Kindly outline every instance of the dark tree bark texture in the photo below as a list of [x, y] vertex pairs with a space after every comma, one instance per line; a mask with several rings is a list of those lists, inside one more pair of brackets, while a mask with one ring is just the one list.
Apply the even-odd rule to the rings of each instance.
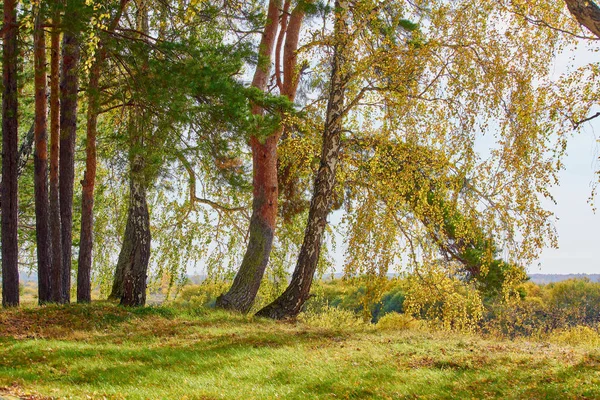
[[59, 185], [62, 250], [62, 271], [61, 275], [62, 285], [62, 302], [70, 303], [72, 242], [72, 226], [74, 174], [74, 156], [77, 122], [77, 113], [79, 82], [78, 76], [80, 52], [78, 40], [76, 34], [67, 31], [63, 34], [62, 51], [62, 72], [60, 86], [61, 99], [60, 110], [60, 140]]
[[49, 226], [49, 211], [47, 129], [47, 102], [46, 91], [47, 85], [45, 35], [42, 24], [42, 19], [39, 10], [35, 19], [34, 36], [35, 91], [35, 141], [34, 164], [34, 181], [36, 224], [37, 257], [38, 265], [38, 295], [39, 303], [43, 304], [51, 301], [51, 281], [50, 266], [51, 260]]
[[596, 36], [600, 39], [600, 8], [594, 1], [588, 0], [564, 0], [569, 10], [579, 23], [588, 29]]
[[3, 142], [2, 155], [2, 214], [1, 218], [2, 226], [2, 282], [3, 286], [2, 297], [2, 303], [4, 307], [19, 306], [19, 284], [17, 226], [18, 222], [18, 181], [17, 177], [18, 161], [18, 110], [17, 87], [17, 68], [18, 56], [17, 41], [18, 29], [15, 0], [5, 0], [3, 6], [3, 31], [3, 81], [2, 138]]
[[132, 156], [130, 187], [130, 200], [127, 223], [122, 247], [119, 257], [117, 269], [123, 271], [122, 293], [120, 303], [126, 306], [144, 306], [146, 299], [146, 286], [147, 272], [150, 255], [151, 239], [149, 213], [146, 198], [145, 164], [143, 156], [138, 153]]
[[59, 185], [59, 157], [60, 135], [60, 34], [58, 26], [61, 19], [57, 11], [52, 21], [50, 56], [51, 56], [50, 77], [50, 213], [49, 217], [50, 225], [51, 255], [51, 285], [52, 291], [51, 300], [57, 303], [61, 303], [63, 298], [62, 265], [62, 246], [61, 227]]

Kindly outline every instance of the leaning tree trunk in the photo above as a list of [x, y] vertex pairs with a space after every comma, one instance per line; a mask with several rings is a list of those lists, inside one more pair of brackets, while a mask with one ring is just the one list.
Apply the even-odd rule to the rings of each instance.
[[17, 87], [17, 66], [18, 58], [17, 43], [18, 27], [15, 0], [4, 0], [3, 9], [4, 13], [3, 26], [3, 83], [2, 132], [2, 214], [1, 218], [2, 224], [2, 241], [1, 245], [2, 261], [2, 303], [4, 307], [19, 306], [18, 238], [17, 234], [18, 214], [18, 199], [17, 195], [18, 185], [17, 174], [18, 152], [18, 110]]
[[[257, 293], [269, 259], [273, 241], [276, 221], [278, 192], [277, 177], [277, 144], [280, 134], [280, 130], [262, 141], [256, 135], [249, 138], [253, 156], [253, 210], [249, 230], [250, 234], [247, 249], [240, 267], [228, 292], [218, 297], [216, 303], [217, 307], [235, 310], [242, 312], [248, 312], [252, 305]], [[266, 24], [259, 48], [259, 60], [254, 76], [252, 85], [265, 92], [270, 73], [272, 60], [272, 55], [277, 33], [281, 0], [270, 0]], [[260, 107], [254, 106], [252, 112], [261, 116], [263, 111]]]
[[54, 16], [52, 21], [51, 42], [50, 53], [51, 57], [50, 76], [50, 213], [49, 217], [50, 225], [51, 251], [51, 286], [52, 290], [51, 301], [58, 303], [62, 302], [63, 283], [62, 282], [62, 248], [61, 225], [59, 194], [59, 154], [60, 120], [60, 89], [59, 85], [60, 63], [60, 32], [58, 26], [60, 19], [58, 10]]
[[35, 98], [35, 142], [34, 165], [34, 182], [36, 225], [36, 235], [38, 270], [38, 297], [40, 305], [51, 301], [51, 290], [50, 285], [51, 281], [50, 268], [51, 258], [50, 247], [49, 224], [48, 172], [47, 141], [47, 104], [46, 89], [47, 85], [45, 35], [42, 24], [41, 8], [33, 11], [36, 13], [34, 31]]
[[600, 39], [600, 8], [594, 1], [588, 0], [564, 0], [570, 12], [580, 24], [584, 26], [592, 32], [596, 36]]
[[296, 316], [300, 312], [303, 305], [308, 298], [313, 278], [318, 262], [328, 215], [331, 207], [336, 178], [336, 171], [339, 158], [345, 87], [347, 74], [344, 70], [345, 61], [344, 54], [344, 42], [347, 38], [348, 32], [345, 19], [346, 18], [347, 2], [343, 0], [337, 0], [335, 4], [336, 15], [335, 30], [336, 40], [334, 50], [331, 85], [326, 117], [320, 165], [315, 182], [304, 239], [290, 284], [282, 295], [273, 302], [258, 312], [257, 315], [276, 319]]
[[59, 187], [62, 251], [62, 271], [61, 275], [62, 285], [62, 302], [66, 303], [70, 302], [71, 275], [73, 195], [74, 185], [74, 156], [77, 122], [78, 91], [79, 87], [78, 76], [80, 52], [78, 40], [75, 33], [67, 31], [63, 34], [62, 62], [60, 120], [60, 149], [59, 172]]

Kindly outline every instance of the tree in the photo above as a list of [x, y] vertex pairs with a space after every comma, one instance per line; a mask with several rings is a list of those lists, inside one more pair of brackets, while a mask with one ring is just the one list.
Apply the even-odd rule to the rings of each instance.
[[17, 41], [18, 29], [16, 1], [12, 0], [6, 0], [3, 5], [4, 16], [3, 23], [3, 99], [2, 122], [3, 141], [2, 154], [2, 280], [3, 284], [2, 299], [3, 307], [19, 306], [19, 283], [17, 231], [18, 227], [18, 202], [17, 198], [18, 184], [17, 174], [18, 162], [18, 117], [17, 74], [18, 52]]
[[[144, 306], [146, 299], [147, 274], [150, 255], [151, 240], [149, 211], [146, 198], [148, 186], [146, 157], [144, 153], [146, 135], [152, 128], [149, 123], [150, 119], [143, 108], [134, 107], [131, 111], [129, 126], [129, 152], [130, 174], [129, 209], [125, 234], [117, 268], [123, 270], [123, 290], [120, 301], [123, 306]], [[148, 2], [141, 0], [136, 0], [136, 15], [137, 31], [141, 37], [149, 35], [149, 13]], [[148, 71], [148, 60], [147, 56], [142, 56], [142, 70]]]
[[51, 251], [51, 275], [52, 301], [56, 303], [62, 303], [63, 283], [63, 271], [62, 238], [61, 227], [59, 174], [60, 140], [60, 34], [59, 26], [60, 20], [60, 10], [56, 7], [52, 19], [50, 57], [50, 169], [49, 190], [50, 202], [49, 216]]
[[[250, 221], [248, 245], [241, 265], [228, 292], [218, 297], [217, 302], [218, 307], [245, 312], [250, 310], [260, 286], [269, 258], [274, 240], [278, 207], [278, 195], [277, 146], [284, 129], [281, 124], [263, 137], [255, 133], [249, 137], [253, 158], [253, 189], [252, 216]], [[276, 40], [281, 1], [270, 0], [267, 19], [259, 47], [259, 60], [255, 72], [252, 86], [263, 92], [266, 91], [271, 68], [273, 52], [276, 49], [275, 70], [276, 83], [282, 95], [286, 96], [289, 101], [294, 102], [299, 80], [299, 73], [297, 67], [297, 52], [300, 32], [309, 2], [300, 1], [289, 15], [290, 1], [285, 2], [280, 23], [279, 35]], [[255, 104], [252, 109], [253, 114], [260, 116], [265, 112], [260, 106]], [[282, 44], [284, 49], [283, 60], [283, 79], [280, 68], [280, 59]]]
[[34, 54], [35, 76], [35, 136], [34, 170], [36, 222], [37, 255], [38, 267], [38, 281], [39, 303], [42, 304], [51, 301], [51, 256], [49, 228], [48, 165], [47, 149], [48, 145], [47, 138], [47, 101], [46, 90], [47, 86], [45, 33], [43, 27], [42, 7], [38, 6], [33, 9], [34, 21]]
[[[520, 265], [531, 260], [544, 243], [555, 243], [549, 214], [539, 204], [539, 195], [546, 196], [558, 170], [563, 140], [559, 133], [556, 145], [550, 145], [549, 132], [566, 132], [568, 119], [559, 110], [565, 105], [548, 99], [555, 86], [546, 81], [553, 50], [561, 47], [555, 34], [541, 35], [533, 29], [520, 29], [522, 20], [508, 17], [506, 9], [491, 4], [467, 1], [458, 3], [435, 2], [424, 8], [402, 2], [381, 5], [365, 2], [355, 9], [364, 16], [352, 19], [357, 25], [356, 46], [362, 50], [352, 56], [352, 79], [347, 86], [348, 97], [346, 143], [384, 137], [415, 149], [424, 148], [437, 157], [426, 157], [423, 152], [409, 151], [403, 168], [393, 169], [378, 163], [383, 154], [372, 149], [364, 149], [355, 154], [351, 147], [345, 147], [342, 160], [342, 185], [335, 195], [345, 207], [349, 238], [347, 274], [368, 274], [374, 281], [386, 274], [389, 266], [407, 257], [416, 270], [420, 263], [448, 261], [439, 259], [450, 251], [463, 263], [462, 271], [482, 279], [484, 287], [507, 272], [517, 277]], [[473, 146], [477, 132], [491, 130], [488, 120], [498, 125], [498, 146], [487, 160], [479, 160]], [[419, 165], [445, 165], [456, 167], [435, 172], [453, 178], [432, 190], [428, 185], [418, 186]], [[258, 313], [276, 318], [295, 315], [301, 306], [301, 290], [287, 301], [279, 300]], [[489, 261], [496, 251], [494, 243], [504, 243], [511, 250], [508, 262]], [[407, 16], [426, 21], [423, 32], [410, 22]], [[315, 268], [295, 281], [311, 282]], [[292, 305], [287, 313], [277, 306], [279, 301]], [[416, 32], [412, 35], [397, 35], [402, 31]], [[496, 277], [483, 277], [493, 269]], [[534, 78], [544, 83], [536, 87]], [[542, 48], [543, 56], [533, 50]], [[509, 27], [496, 23], [504, 20]], [[522, 46], [534, 42], [539, 46]], [[516, 240], [517, 230], [523, 236]], [[479, 117], [487, 122], [478, 124]], [[512, 58], [506, 57], [509, 48]]]
[[[100, 77], [106, 56], [106, 51], [102, 38], [98, 44], [90, 72], [90, 76], [87, 91], [88, 104], [87, 117], [86, 168], [82, 185], [82, 199], [81, 230], [77, 280], [77, 302], [91, 302], [91, 276], [93, 241], [93, 221], [94, 189], [96, 177], [96, 143], [98, 116], [100, 111], [100, 85]], [[118, 8], [109, 25], [108, 34], [114, 32], [129, 0], [121, 0]]]
[[331, 207], [333, 198], [332, 194], [336, 183], [336, 173], [341, 145], [342, 124], [346, 86], [348, 82], [347, 59], [345, 54], [349, 32], [347, 23], [348, 13], [348, 2], [343, 0], [336, 0], [335, 5], [334, 38], [334, 48], [331, 78], [322, 147], [320, 165], [315, 179], [313, 196], [311, 202], [304, 239], [291, 281], [284, 293], [273, 302], [258, 312], [257, 315], [277, 319], [294, 316], [300, 312], [304, 302], [308, 299], [313, 278], [316, 270], [328, 217]]
[[79, 82], [79, 72], [80, 52], [79, 33], [76, 28], [77, 16], [79, 12], [78, 7], [82, 6], [78, 0], [67, 0], [67, 8], [70, 18], [64, 20], [65, 26], [62, 43], [62, 66], [60, 88], [60, 128], [59, 183], [62, 253], [62, 293], [61, 302], [70, 303], [72, 250], [73, 200], [73, 190], [75, 174], [75, 145], [77, 126], [77, 117]]
[[146, 299], [147, 273], [150, 256], [151, 235], [150, 230], [150, 220], [146, 195], [147, 188], [146, 161], [143, 152], [143, 141], [144, 129], [148, 129], [138, 115], [133, 116], [129, 129], [131, 137], [130, 162], [131, 167], [130, 174], [130, 197], [127, 224], [121, 252], [117, 268], [123, 269], [123, 291], [120, 304], [128, 306], [144, 306]]

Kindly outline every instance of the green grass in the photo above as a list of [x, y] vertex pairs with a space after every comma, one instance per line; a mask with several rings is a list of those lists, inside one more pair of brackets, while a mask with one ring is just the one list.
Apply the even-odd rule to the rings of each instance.
[[424, 398], [518, 398], [523, 399], [600, 398], [600, 349], [560, 346], [539, 342], [512, 342], [446, 333], [376, 331], [372, 328], [320, 329], [297, 323], [272, 322], [216, 311], [195, 311], [161, 307], [130, 310], [101, 303], [88, 306], [49, 306], [0, 311], [0, 386], [11, 392], [30, 393], [49, 398], [214, 399], [255, 399]]

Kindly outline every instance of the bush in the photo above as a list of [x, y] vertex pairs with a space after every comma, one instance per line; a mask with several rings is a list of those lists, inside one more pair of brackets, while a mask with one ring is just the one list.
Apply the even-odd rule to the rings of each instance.
[[309, 311], [303, 312], [298, 316], [298, 320], [303, 323], [312, 327], [334, 330], [353, 329], [367, 326], [366, 325], [359, 316], [357, 316], [354, 312], [336, 307], [326, 306], [319, 312]]
[[423, 321], [420, 321], [407, 314], [403, 314], [395, 312], [391, 312], [386, 314], [380, 318], [375, 327], [380, 330], [421, 330], [424, 326]]
[[473, 285], [460, 280], [449, 274], [442, 268], [432, 265], [428, 270], [422, 271], [420, 275], [410, 277], [404, 305], [406, 312], [416, 317], [430, 321], [438, 327], [444, 330], [449, 330], [470, 332], [477, 329], [483, 317], [484, 308], [482, 299], [480, 294]]
[[198, 285], [188, 284], [181, 289], [173, 301], [173, 304], [186, 307], [213, 307], [216, 301], [216, 297], [223, 293], [228, 286], [227, 282], [209, 281], [207, 280]]
[[[403, 305], [405, 298], [404, 281], [400, 279], [386, 280], [384, 284], [379, 290], [380, 294], [376, 296], [368, 292], [366, 285], [363, 283], [364, 279], [358, 278], [351, 279], [339, 279], [318, 283], [313, 290], [314, 295], [307, 303], [306, 309], [318, 309], [327, 306], [332, 306], [351, 311], [358, 315], [366, 316], [371, 322], [375, 323], [384, 315], [391, 312], [395, 312], [399, 313], [403, 312]], [[365, 313], [365, 303], [368, 308]], [[370, 301], [371, 296], [376, 298]]]
[[577, 326], [569, 328], [553, 331], [548, 337], [548, 341], [559, 344], [566, 344], [574, 346], [579, 346], [581, 345], [595, 347], [600, 346], [600, 335], [598, 331], [588, 326]]
[[589, 279], [570, 279], [570, 280], [549, 284], [545, 289], [546, 301], [548, 305], [564, 318], [564, 324], [569, 326], [580, 325], [594, 326], [600, 322], [600, 283], [590, 282]]
[[594, 329], [600, 321], [600, 284], [591, 282], [587, 279], [574, 279], [545, 285], [537, 285], [531, 282], [523, 283], [518, 289], [521, 296], [508, 302], [500, 302], [488, 304], [484, 327], [487, 332], [509, 337], [526, 336], [544, 337], [552, 332], [565, 332], [570, 328], [578, 326], [586, 326]]
[[485, 332], [499, 336], [514, 338], [521, 336], [532, 337], [530, 336], [540, 337], [546, 334], [552, 330], [553, 326], [550, 309], [540, 297], [526, 297], [509, 303], [497, 303], [488, 305], [487, 312], [483, 326]]

